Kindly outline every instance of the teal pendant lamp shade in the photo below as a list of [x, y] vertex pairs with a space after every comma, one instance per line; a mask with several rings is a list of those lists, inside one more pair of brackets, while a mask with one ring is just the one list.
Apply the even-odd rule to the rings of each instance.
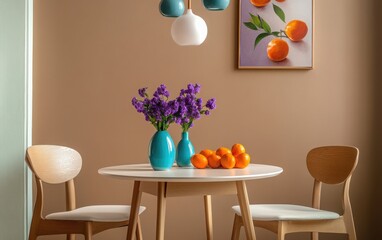
[[206, 9], [213, 11], [216, 11], [225, 10], [228, 6], [230, 2], [230, 0], [202, 0], [204, 5]]
[[159, 7], [161, 14], [166, 17], [178, 17], [184, 14], [185, 6], [183, 0], [161, 0]]

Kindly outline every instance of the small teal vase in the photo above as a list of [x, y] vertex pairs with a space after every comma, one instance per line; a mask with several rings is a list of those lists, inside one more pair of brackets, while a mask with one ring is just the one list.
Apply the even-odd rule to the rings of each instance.
[[206, 9], [213, 11], [218, 11], [225, 10], [228, 6], [230, 2], [230, 0], [202, 0], [204, 5]]
[[161, 14], [166, 17], [178, 17], [184, 14], [185, 6], [183, 0], [161, 0], [159, 7], [160, 11]]
[[189, 136], [188, 132], [182, 132], [182, 137], [180, 141], [177, 146], [176, 162], [179, 167], [186, 167], [191, 166], [191, 160], [190, 162], [191, 157], [195, 154], [194, 148], [190, 140], [189, 141]]
[[151, 166], [155, 170], [162, 171], [171, 169], [173, 165], [175, 160], [175, 156], [176, 152], [174, 143], [172, 138], [168, 131], [164, 130], [165, 131], [157, 131], [153, 136], [150, 141], [149, 146], [149, 157]]

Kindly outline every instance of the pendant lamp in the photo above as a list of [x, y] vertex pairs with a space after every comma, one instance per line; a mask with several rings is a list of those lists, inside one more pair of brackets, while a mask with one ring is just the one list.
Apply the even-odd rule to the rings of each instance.
[[188, 8], [185, 14], [179, 17], [173, 22], [171, 30], [171, 34], [173, 39], [178, 45], [183, 46], [201, 45], [207, 37], [207, 33], [208, 31], [206, 23], [200, 16], [193, 14], [191, 7], [191, 0], [188, 0]]
[[160, 4], [159, 5], [159, 9], [161, 14], [166, 17], [178, 17], [182, 15], [183, 15], [185, 7], [184, 4], [183, 0], [161, 0]]
[[207, 9], [211, 11], [218, 11], [225, 10], [228, 6], [230, 2], [230, 0], [203, 0], [203, 4], [205, 7]]

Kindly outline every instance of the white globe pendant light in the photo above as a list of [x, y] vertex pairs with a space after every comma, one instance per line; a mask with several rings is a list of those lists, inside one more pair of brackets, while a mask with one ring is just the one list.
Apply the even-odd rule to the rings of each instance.
[[191, 1], [189, 0], [188, 3], [188, 8], [185, 14], [179, 17], [173, 22], [171, 30], [171, 34], [174, 41], [179, 45], [183, 46], [200, 45], [203, 43], [207, 36], [208, 29], [205, 21], [199, 16], [193, 14], [191, 7]]

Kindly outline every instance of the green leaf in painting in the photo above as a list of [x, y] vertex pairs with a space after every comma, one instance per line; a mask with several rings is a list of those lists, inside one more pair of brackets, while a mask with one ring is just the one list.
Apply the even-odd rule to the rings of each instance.
[[258, 28], [251, 22], [244, 22], [243, 24], [250, 29], [254, 30], [258, 30]]
[[273, 36], [280, 37], [280, 33], [281, 32], [275, 31], [271, 33]]
[[285, 14], [283, 10], [278, 6], [274, 4], [273, 3], [273, 7], [274, 11], [279, 18], [285, 23]]
[[261, 28], [265, 30], [265, 32], [269, 33], [273, 32], [272, 31], [269, 25], [264, 19], [259, 16], [258, 15], [261, 24]]
[[256, 48], [256, 47], [261, 40], [266, 37], [272, 35], [268, 33], [262, 33], [258, 35], [255, 40], [254, 44], [254, 48]]
[[249, 13], [251, 17], [252, 22], [257, 28], [261, 28], [262, 29], [261, 23], [259, 17], [254, 15], [250, 13]]

